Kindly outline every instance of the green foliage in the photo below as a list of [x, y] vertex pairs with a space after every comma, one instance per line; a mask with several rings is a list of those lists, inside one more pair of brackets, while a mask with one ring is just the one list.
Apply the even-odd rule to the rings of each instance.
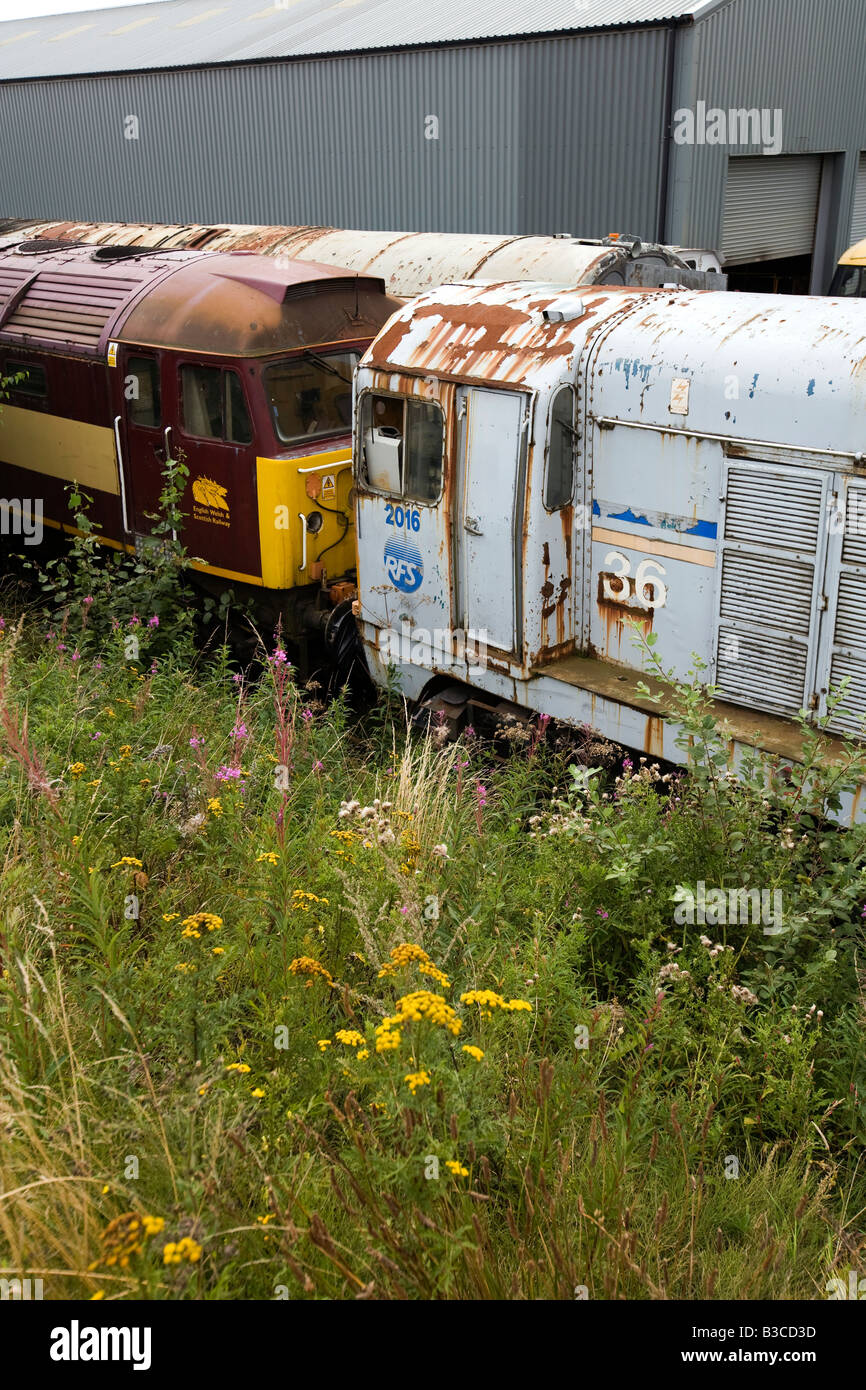
[[181, 455], [164, 462], [158, 512], [146, 514], [153, 525], [150, 535], [134, 555], [120, 549], [109, 549], [100, 539], [101, 527], [90, 514], [95, 500], [75, 483], [66, 485], [72, 537], [67, 549], [45, 561], [25, 555], [19, 557], [20, 566], [32, 581], [49, 611], [82, 650], [146, 614], [163, 633], [155, 632], [151, 646], [155, 652], [182, 645], [192, 634], [192, 614], [183, 578], [189, 562], [181, 537], [184, 519], [181, 506], [189, 471]]
[[[628, 759], [616, 774], [574, 766], [532, 733], [504, 760], [469, 734], [456, 744], [408, 731], [398, 690], [363, 725], [296, 684], [283, 652], [261, 653], [264, 674], [252, 681], [222, 649], [193, 669], [182, 642], [152, 661], [146, 605], [121, 587], [99, 588], [94, 575], [63, 607], [94, 597], [82, 633], [5, 619], [0, 640], [0, 819], [7, 839], [0, 888], [0, 1186], [0, 1266], [12, 1273], [46, 1273], [46, 1296], [186, 1298], [575, 1298], [823, 1298], [826, 1280], [862, 1263], [864, 1191], [864, 831], [832, 828], [824, 811], [858, 772], [854, 744], [844, 766], [826, 767], [809, 730], [804, 772], [756, 755], [734, 770], [699, 683], [672, 690], [691, 765], [686, 775]], [[782, 892], [782, 932], [768, 936], [763, 920], [686, 921], [699, 887]], [[152, 1219], [127, 1240], [129, 1212]], [[139, 659], [125, 659], [129, 632], [140, 637]]]

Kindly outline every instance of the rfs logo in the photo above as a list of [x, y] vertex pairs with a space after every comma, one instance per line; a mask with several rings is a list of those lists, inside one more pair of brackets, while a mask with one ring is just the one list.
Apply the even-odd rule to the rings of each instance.
[[396, 588], [405, 593], [414, 593], [420, 586], [423, 579], [423, 567], [420, 552], [403, 537], [394, 537], [387, 542], [384, 552], [384, 565], [389, 580]]

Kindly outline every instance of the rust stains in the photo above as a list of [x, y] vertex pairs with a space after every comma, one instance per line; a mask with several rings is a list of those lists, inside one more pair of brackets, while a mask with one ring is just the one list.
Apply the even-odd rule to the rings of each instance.
[[662, 717], [656, 714], [648, 714], [645, 721], [644, 751], [648, 756], [660, 759], [664, 757], [664, 721]]
[[632, 639], [634, 635], [632, 624], [636, 624], [643, 637], [647, 638], [653, 629], [653, 611], [637, 601], [633, 590], [634, 581], [629, 582], [612, 573], [601, 572], [598, 579], [597, 606], [603, 629], [603, 644], [600, 656], [616, 660], [621, 658], [623, 641], [627, 637]]
[[621, 310], [632, 303], [634, 293], [652, 295], [654, 291], [605, 290], [589, 298], [580, 295], [583, 312], [548, 323], [544, 316], [546, 309], [565, 300], [574, 301], [573, 291], [518, 282], [446, 285], [417, 299], [395, 316], [375, 341], [371, 365], [383, 371], [386, 367], [469, 381], [495, 381], [505, 385], [533, 386], [556, 374], [569, 375], [600, 310], [612, 304]]

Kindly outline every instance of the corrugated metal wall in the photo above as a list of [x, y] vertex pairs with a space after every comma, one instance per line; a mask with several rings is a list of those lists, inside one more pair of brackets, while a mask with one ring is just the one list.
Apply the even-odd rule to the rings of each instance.
[[[675, 105], [693, 105], [697, 99], [726, 110], [733, 108], [782, 109], [784, 154], [846, 154], [844, 187], [833, 218], [833, 246], [836, 257], [846, 247], [850, 224], [858, 154], [866, 145], [866, 85], [863, 81], [863, 55], [866, 44], [866, 5], [863, 0], [834, 0], [816, 5], [815, 0], [735, 0], [697, 25], [693, 33], [693, 65], [683, 75]], [[718, 246], [721, 238], [728, 157], [733, 153], [761, 154], [760, 147], [731, 149], [707, 146], [696, 152], [682, 146], [673, 153], [681, 172], [678, 191], [674, 179], [668, 239], [679, 244]]]
[[[624, 33], [212, 69], [0, 84], [0, 215], [98, 220], [231, 221], [471, 232], [604, 234], [615, 229], [656, 237], [661, 135], [664, 120], [665, 30], [651, 29]], [[139, 140], [124, 139], [124, 119], [139, 117]], [[425, 138], [425, 117], [438, 116], [439, 140]]]

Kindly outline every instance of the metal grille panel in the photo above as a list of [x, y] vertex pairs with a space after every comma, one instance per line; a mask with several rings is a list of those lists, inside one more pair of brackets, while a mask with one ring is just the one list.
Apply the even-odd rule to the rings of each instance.
[[724, 554], [721, 605], [721, 618], [727, 620], [737, 620], [747, 624], [758, 623], [766, 627], [806, 638], [810, 629], [814, 568], [805, 563], [773, 557], [753, 555], [739, 551], [728, 551]]
[[140, 283], [138, 279], [113, 278], [109, 279], [84, 275], [62, 275], [46, 272], [37, 277], [4, 326], [3, 333], [31, 341], [61, 341], [84, 347], [97, 347], [104, 329]]
[[803, 705], [809, 652], [805, 646], [761, 634], [747, 633], [723, 625], [720, 630], [716, 683], [726, 697], [738, 703], [753, 705], [763, 705], [795, 715]]
[[725, 528], [725, 540], [754, 543], [759, 529], [761, 545], [792, 551], [815, 553], [818, 546], [822, 512], [822, 483], [818, 478], [781, 476], [731, 469], [728, 480]]
[[725, 486], [725, 518], [722, 538], [718, 636], [715, 683], [723, 696], [737, 703], [794, 715], [805, 705], [812, 658], [816, 563], [822, 550], [825, 480], [819, 475], [750, 462], [729, 466]]
[[864, 726], [863, 721], [866, 716], [866, 657], [848, 656], [838, 653], [834, 657], [831, 670], [831, 686], [837, 692], [845, 676], [850, 678], [851, 683], [844, 701], [845, 710], [839, 709], [830, 724], [830, 728], [864, 737]]

